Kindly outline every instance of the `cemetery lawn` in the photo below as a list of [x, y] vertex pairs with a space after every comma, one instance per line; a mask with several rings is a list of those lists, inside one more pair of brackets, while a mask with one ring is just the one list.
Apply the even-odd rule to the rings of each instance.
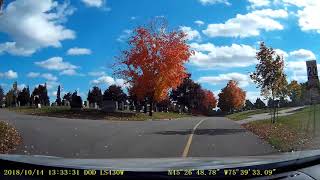
[[[316, 109], [316, 122], [314, 126], [313, 121], [313, 117], [314, 117], [312, 109], [309, 107], [304, 108], [296, 111], [296, 113], [291, 115], [279, 117], [275, 124], [272, 124], [270, 119], [259, 121], [255, 121], [247, 124], [241, 125], [268, 142], [277, 149], [282, 152], [286, 152], [298, 150], [303, 150], [309, 147], [312, 138], [313, 126], [318, 132], [320, 127], [320, 105], [317, 105], [315, 109]], [[309, 123], [309, 129], [307, 127]]]
[[193, 115], [186, 114], [182, 114], [171, 112], [168, 113], [164, 112], [154, 112], [152, 117], [148, 116], [148, 114], [140, 113], [136, 113], [128, 111], [120, 111], [112, 113], [105, 113], [101, 111], [93, 109], [72, 110], [68, 107], [45, 107], [38, 109], [31, 107], [21, 107], [17, 108], [9, 108], [10, 112], [11, 111], [28, 115], [42, 116], [62, 118], [77, 119], [84, 119], [101, 120], [106, 119], [104, 120], [127, 121], [133, 121], [156, 120], [166, 120], [182, 118], [189, 117]]

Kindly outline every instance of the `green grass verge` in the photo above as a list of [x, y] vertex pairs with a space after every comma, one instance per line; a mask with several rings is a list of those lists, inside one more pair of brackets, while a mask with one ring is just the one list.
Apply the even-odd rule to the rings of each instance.
[[68, 107], [44, 107], [40, 109], [29, 107], [21, 107], [19, 108], [10, 108], [9, 110], [20, 113], [31, 115], [43, 116], [54, 117], [64, 118], [77, 119], [89, 119], [98, 120], [103, 119], [110, 120], [133, 121], [141, 121], [153, 119], [155, 120], [184, 118], [185, 117], [193, 117], [187, 114], [182, 114], [171, 112], [165, 113], [167, 112], [154, 112], [152, 118], [148, 114], [141, 113], [137, 113], [121, 111], [113, 113], [105, 113], [101, 111], [92, 109], [72, 110]]
[[270, 110], [268, 109], [256, 109], [258, 110], [254, 110], [239, 112], [235, 113], [225, 116], [228, 118], [232, 120], [237, 121], [249, 118], [249, 116], [257, 114], [268, 113], [270, 113]]
[[318, 105], [314, 108], [310, 106], [296, 111], [294, 114], [287, 116], [283, 116], [278, 118], [275, 124], [271, 124], [270, 119], [266, 120], [253, 122], [243, 125], [246, 128], [267, 141], [273, 146], [280, 151], [285, 152], [295, 150], [302, 150], [308, 148], [310, 144], [313, 144], [312, 140], [316, 132], [320, 130], [320, 105]]
[[[235, 113], [225, 116], [228, 118], [235, 121], [243, 120], [248, 118], [253, 115], [267, 113], [271, 113], [271, 110], [269, 109], [259, 109], [255, 110], [252, 110], [240, 112]], [[279, 111], [284, 110], [290, 108], [288, 107], [282, 107], [284, 108], [279, 108], [278, 112]]]
[[5, 154], [10, 152], [11, 151], [15, 150], [18, 145], [22, 142], [21, 137], [16, 129], [8, 124], [2, 121], [0, 121], [0, 154]]

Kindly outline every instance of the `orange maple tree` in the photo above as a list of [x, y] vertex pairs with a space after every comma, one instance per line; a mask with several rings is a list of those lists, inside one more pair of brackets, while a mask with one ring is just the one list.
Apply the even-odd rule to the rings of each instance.
[[122, 51], [122, 56], [119, 57], [119, 65], [116, 73], [126, 80], [131, 86], [131, 91], [136, 95], [138, 99], [143, 100], [147, 99], [151, 106], [149, 114], [152, 116], [152, 110], [154, 102], [159, 102], [167, 97], [168, 92], [170, 89], [174, 89], [181, 84], [184, 78], [187, 77], [187, 72], [184, 65], [193, 53], [186, 41], [186, 34], [181, 31], [177, 31], [167, 32], [167, 29], [164, 23], [152, 23], [148, 26], [140, 27], [136, 28], [132, 36], [129, 40], [129, 50]]
[[246, 97], [246, 92], [244, 91], [239, 87], [238, 86], [237, 82], [233, 80], [230, 80], [225, 88], [222, 89], [218, 96], [219, 96], [219, 101], [218, 105], [223, 112], [231, 112], [235, 110], [240, 109], [244, 106]]
[[204, 94], [204, 97], [202, 102], [202, 106], [206, 109], [215, 108], [217, 105], [217, 101], [213, 93], [209, 90], [203, 90]]

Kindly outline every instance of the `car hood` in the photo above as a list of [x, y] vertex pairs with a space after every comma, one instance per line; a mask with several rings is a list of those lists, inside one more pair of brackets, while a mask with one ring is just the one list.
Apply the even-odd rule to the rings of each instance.
[[269, 164], [289, 162], [301, 163], [307, 161], [320, 159], [320, 150], [312, 150], [310, 151], [300, 151], [270, 155], [260, 156], [223, 157], [214, 158], [210, 157], [203, 157], [195, 158], [197, 157], [183, 158], [153, 158], [107, 159], [78, 159], [49, 156], [35, 155], [14, 155], [0, 154], [0, 159], [5, 160], [36, 165], [65, 168], [84, 169], [107, 169], [112, 170], [139, 171], [150, 171], [155, 172], [166, 171], [169, 169], [190, 169], [194, 168], [199, 169], [221, 169], [242, 167], [251, 166], [256, 166], [265, 164]]

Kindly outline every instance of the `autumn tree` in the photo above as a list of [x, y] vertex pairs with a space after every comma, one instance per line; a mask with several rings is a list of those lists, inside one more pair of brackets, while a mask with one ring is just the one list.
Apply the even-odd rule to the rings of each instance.
[[137, 98], [141, 100], [147, 98], [150, 105], [149, 115], [152, 116], [152, 111], [154, 103], [165, 99], [169, 90], [177, 88], [187, 75], [184, 65], [193, 53], [186, 41], [186, 35], [183, 31], [177, 30], [169, 31], [167, 27], [163, 21], [154, 20], [149, 26], [142, 26], [135, 29], [133, 34], [128, 41], [129, 49], [122, 52], [122, 56], [118, 57], [119, 62], [116, 65], [116, 74], [125, 79], [132, 87], [132, 89]]
[[[267, 99], [270, 97], [274, 100], [281, 97], [285, 96], [287, 83], [286, 76], [284, 72], [284, 61], [282, 56], [278, 55], [274, 49], [270, 47], [270, 48], [266, 46], [264, 42], [260, 42], [260, 49], [256, 56], [259, 62], [256, 66], [256, 70], [250, 76], [251, 78], [257, 85], [261, 90], [261, 95]], [[275, 114], [277, 110], [273, 109], [273, 113], [272, 120], [273, 124], [275, 121]]]
[[207, 113], [211, 111], [214, 107], [215, 109], [217, 105], [217, 100], [214, 95], [210, 90], [203, 90], [203, 98], [201, 102], [201, 109], [203, 113]]
[[234, 110], [238, 110], [242, 108], [244, 106], [246, 97], [246, 92], [241, 89], [238, 85], [236, 81], [230, 80], [227, 85], [227, 86], [222, 89], [218, 96], [219, 96], [219, 100], [218, 107], [224, 112], [233, 112]]
[[288, 94], [293, 104], [296, 105], [300, 102], [302, 95], [302, 87], [297, 81], [293, 80], [288, 86], [288, 92], [289, 92]]

